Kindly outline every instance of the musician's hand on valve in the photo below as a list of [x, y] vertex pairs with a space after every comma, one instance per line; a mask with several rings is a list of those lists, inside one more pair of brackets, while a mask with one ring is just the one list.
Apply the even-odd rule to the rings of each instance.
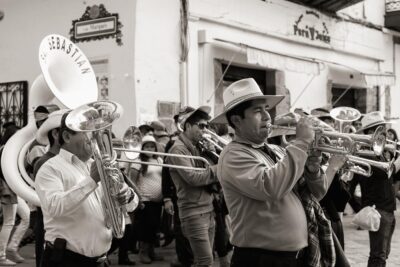
[[314, 173], [318, 172], [320, 168], [322, 160], [322, 155], [321, 151], [317, 150], [311, 150], [308, 155], [308, 157], [306, 163], [306, 167], [309, 172]]
[[121, 189], [119, 191], [117, 195], [115, 195], [115, 197], [120, 204], [120, 205], [124, 205], [130, 202], [134, 196], [134, 194], [135, 194], [131, 188], [130, 189], [126, 183], [122, 183]]
[[302, 117], [297, 124], [296, 129], [296, 138], [304, 141], [309, 144], [311, 144], [314, 139], [315, 135], [315, 133], [313, 127], [313, 122], [311, 118], [309, 117]]
[[211, 143], [211, 142], [204, 138], [202, 141], [203, 148], [208, 151], [212, 152], [216, 152], [216, 148], [215, 148], [214, 144]]
[[344, 165], [347, 161], [347, 159], [346, 155], [340, 154], [332, 154], [328, 161], [328, 168], [331, 169], [335, 172], [339, 171]]

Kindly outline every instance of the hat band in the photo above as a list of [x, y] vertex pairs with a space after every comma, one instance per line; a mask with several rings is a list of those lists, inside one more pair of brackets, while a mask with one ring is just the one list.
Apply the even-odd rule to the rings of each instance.
[[365, 128], [364, 129], [371, 127], [381, 124], [383, 124], [387, 123], [386, 121], [382, 120], [374, 122], [373, 122], [366, 125], [361, 128]]
[[229, 110], [230, 109], [237, 104], [246, 100], [253, 97], [260, 96], [265, 96], [259, 92], [255, 92], [255, 93], [244, 95], [240, 97], [233, 100], [226, 105], [225, 110]]

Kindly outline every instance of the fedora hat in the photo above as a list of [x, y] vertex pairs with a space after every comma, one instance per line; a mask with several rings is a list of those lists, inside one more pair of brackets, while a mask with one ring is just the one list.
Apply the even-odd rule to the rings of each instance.
[[333, 119], [332, 118], [330, 114], [329, 110], [328, 110], [324, 108], [316, 108], [310, 111], [311, 115], [312, 115], [320, 119], [325, 118], [329, 118]]
[[[211, 107], [209, 106], [201, 106], [196, 109], [189, 106], [187, 106], [186, 108], [185, 106], [185, 111], [179, 113], [178, 122], [182, 130], [183, 128], [184, 130], [184, 125], [187, 120], [195, 113], [198, 111], [200, 111], [207, 114], [208, 116], [211, 111]], [[210, 115], [208, 119], [212, 118], [210, 117]]]
[[48, 136], [47, 136], [49, 131], [57, 128], [61, 127], [61, 124], [62, 116], [68, 111], [70, 110], [66, 109], [62, 109], [53, 112], [49, 114], [47, 119], [46, 120], [39, 128], [36, 135], [36, 139], [40, 144], [44, 145], [48, 145], [49, 143]]
[[379, 111], [375, 111], [364, 115], [364, 116], [361, 120], [361, 128], [355, 133], [359, 133], [364, 131], [369, 128], [385, 124], [392, 124], [393, 122], [385, 120], [383, 114]]
[[283, 100], [284, 96], [280, 95], [264, 95], [256, 82], [253, 78], [247, 78], [235, 82], [230, 85], [223, 93], [224, 111], [213, 119], [211, 123], [227, 123], [226, 113], [231, 110], [238, 105], [246, 101], [262, 99], [265, 100], [268, 109], [272, 109], [274, 107]]
[[160, 121], [152, 121], [150, 125], [154, 130], [154, 135], [157, 137], [168, 136], [167, 130], [165, 124]]

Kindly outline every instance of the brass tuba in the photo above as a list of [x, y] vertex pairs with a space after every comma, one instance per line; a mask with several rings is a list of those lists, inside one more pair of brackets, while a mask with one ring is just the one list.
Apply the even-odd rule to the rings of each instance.
[[[117, 195], [123, 183], [123, 177], [118, 170], [118, 166], [115, 162], [116, 158], [116, 153], [113, 148], [112, 143], [112, 136], [111, 129], [112, 123], [122, 115], [123, 109], [119, 104], [111, 101], [97, 101], [80, 106], [73, 110], [66, 118], [66, 126], [71, 129], [77, 132], [85, 132], [90, 142], [94, 158], [99, 174], [103, 192], [103, 207], [106, 219], [106, 225], [111, 228], [114, 236], [118, 238], [123, 238], [125, 227], [124, 212], [123, 208], [113, 196]], [[108, 157], [111, 161], [104, 160]]]
[[25, 155], [26, 149], [34, 138], [37, 130], [33, 113], [36, 107], [40, 105], [55, 104], [61, 108], [74, 108], [88, 102], [97, 100], [98, 92], [96, 78], [89, 61], [79, 48], [68, 39], [59, 35], [53, 34], [45, 37], [40, 44], [39, 53], [39, 60], [42, 74], [37, 77], [30, 88], [29, 95], [28, 124], [11, 137], [5, 146], [1, 159], [2, 170], [5, 178], [8, 184], [15, 193], [30, 203], [40, 207], [39, 199], [34, 189], [28, 185], [34, 186], [34, 183], [26, 173], [22, 158], [23, 159]]

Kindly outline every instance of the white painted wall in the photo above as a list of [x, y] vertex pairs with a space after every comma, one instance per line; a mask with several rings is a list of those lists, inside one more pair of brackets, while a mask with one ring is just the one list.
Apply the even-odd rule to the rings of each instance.
[[354, 18], [373, 23], [373, 24], [383, 26], [384, 24], [385, 4], [384, 0], [365, 0], [357, 4], [351, 6], [339, 11], [339, 13], [346, 14]]
[[108, 59], [109, 63], [108, 69], [110, 74], [109, 87], [110, 100], [118, 101], [124, 108], [125, 114], [115, 125], [114, 130], [117, 136], [121, 135], [128, 125], [135, 121], [136, 115], [136, 103], [134, 77], [134, 65], [135, 7], [136, 1], [112, 0], [90, 0], [82, 1], [44, 0], [3, 0], [0, 7], [5, 13], [5, 17], [0, 23], [0, 33], [2, 37], [0, 43], [0, 81], [5, 82], [21, 80], [28, 80], [29, 87], [37, 75], [41, 72], [38, 61], [38, 47], [43, 37], [54, 32], [69, 38], [69, 32], [72, 26], [72, 20], [79, 19], [83, 14], [87, 6], [103, 4], [110, 13], [118, 13], [122, 24], [123, 46], [118, 46], [115, 39], [105, 39], [77, 44], [89, 59]]
[[[311, 45], [307, 42], [294, 41], [292, 37], [287, 35], [292, 23], [292, 18], [297, 18], [306, 8], [294, 9], [295, 4], [282, 1], [272, 1], [264, 2], [256, 0], [243, 2], [238, 0], [231, 0], [228, 5], [226, 0], [213, 1], [195, 0], [191, 2], [191, 36], [195, 36], [197, 30], [201, 29], [204, 41], [198, 45], [192, 44], [191, 51], [199, 51], [197, 57], [191, 57], [191, 65], [201, 67], [189, 70], [189, 77], [196, 77], [199, 72], [199, 83], [193, 82], [199, 85], [199, 104], [207, 104], [213, 107], [213, 100], [209, 101], [215, 89], [214, 59], [222, 59], [228, 62], [233, 59], [233, 64], [237, 64], [252, 67], [261, 67], [247, 63], [246, 52], [246, 46], [286, 55], [314, 59], [324, 62], [333, 62], [354, 68], [363, 71], [372, 71], [393, 72], [393, 45], [391, 36], [380, 31], [364, 27], [354, 23], [335, 21], [330, 29], [333, 35], [347, 38], [335, 40], [335, 47], [328, 47], [318, 44]], [[304, 73], [296, 73], [285, 70], [285, 77], [286, 87], [290, 90], [292, 108], [301, 107], [306, 110], [327, 105], [327, 82], [329, 71], [328, 64], [321, 66], [321, 73], [315, 77]], [[250, 13], [254, 16], [244, 16]], [[323, 18], [329, 22], [331, 19]]]
[[[391, 88], [391, 111], [392, 117], [400, 117], [400, 107], [399, 103], [400, 95], [400, 79], [398, 78], [396, 80], [396, 84], [395, 86]], [[395, 74], [397, 78], [398, 77], [400, 77], [400, 67], [398, 67], [398, 62], [400, 62], [400, 45], [395, 45], [395, 60], [397, 63], [395, 70]], [[400, 120], [397, 120], [395, 124], [392, 125], [394, 129], [396, 129], [397, 133], [400, 134]]]
[[135, 84], [138, 100], [138, 121], [148, 120], [151, 118], [156, 119], [157, 113], [156, 109], [158, 100], [180, 102], [179, 87], [179, 32], [180, 28], [179, 21], [179, 0], [171, 0], [167, 1], [157, 0], [137, 0], [135, 48]]

